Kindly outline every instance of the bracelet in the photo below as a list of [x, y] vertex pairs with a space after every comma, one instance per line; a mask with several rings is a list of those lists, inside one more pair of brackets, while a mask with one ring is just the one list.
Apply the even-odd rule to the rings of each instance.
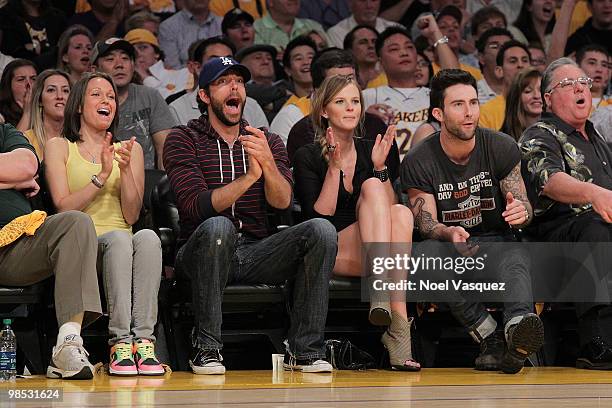
[[104, 183], [96, 176], [98, 175], [94, 175], [91, 177], [91, 181], [97, 188], [101, 189], [104, 187]]
[[441, 38], [434, 42], [433, 46], [434, 50], [438, 45], [442, 44], [446, 44], [449, 42], [449, 38], [445, 35], [441, 37]]
[[385, 167], [382, 171], [378, 171], [375, 169], [373, 169], [373, 173], [374, 177], [378, 178], [381, 182], [387, 182], [385, 181], [389, 180], [389, 172], [387, 167]]

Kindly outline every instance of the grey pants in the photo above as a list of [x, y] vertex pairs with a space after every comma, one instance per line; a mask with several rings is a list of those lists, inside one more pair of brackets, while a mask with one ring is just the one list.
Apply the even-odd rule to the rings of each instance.
[[101, 315], [101, 308], [96, 269], [97, 240], [91, 217], [79, 211], [68, 211], [60, 214], [49, 216], [33, 236], [23, 236], [13, 243], [0, 249], [0, 285], [11, 286], [26, 286], [34, 284], [55, 275], [54, 297], [57, 320], [60, 326], [79, 314], [84, 313], [83, 327], [92, 322]]
[[157, 318], [158, 293], [161, 279], [162, 263], [161, 243], [157, 235], [151, 230], [141, 230], [133, 235], [126, 231], [117, 230], [106, 233], [98, 237], [99, 246], [98, 259], [98, 266], [102, 273], [109, 314], [109, 330], [110, 334], [109, 345], [113, 345], [119, 342], [131, 343], [133, 339], [145, 339], [156, 341], [153, 333]]

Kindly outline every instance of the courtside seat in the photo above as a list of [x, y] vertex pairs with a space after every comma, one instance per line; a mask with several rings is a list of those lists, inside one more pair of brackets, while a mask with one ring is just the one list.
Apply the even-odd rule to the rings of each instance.
[[[186, 358], [179, 356], [177, 320], [188, 313], [191, 294], [191, 282], [178, 279], [174, 276], [173, 269], [176, 252], [176, 239], [180, 232], [178, 212], [168, 178], [164, 175], [152, 190], [151, 205], [153, 221], [161, 238], [166, 272], [160, 291], [160, 315], [168, 343], [171, 364], [180, 369], [185, 369]], [[266, 336], [278, 353], [284, 352], [283, 340], [288, 326], [288, 320], [286, 310], [286, 289], [283, 285], [277, 286], [260, 284], [252, 285], [239, 284], [226, 286], [222, 307], [224, 327], [223, 334], [225, 340], [233, 338], [243, 338], [249, 335]], [[330, 281], [330, 304], [335, 303], [342, 304], [349, 299], [353, 300], [355, 307], [367, 309], [367, 304], [360, 304], [360, 279], [337, 278]], [[286, 211], [274, 220], [280, 229], [290, 225]]]
[[41, 374], [45, 372], [48, 361], [46, 346], [47, 342], [47, 332], [46, 327], [47, 305], [51, 300], [48, 295], [53, 292], [50, 287], [52, 279], [46, 280], [26, 287], [16, 287], [0, 286], [0, 320], [7, 318], [13, 320], [12, 327], [17, 339], [18, 353], [24, 357], [29, 370], [32, 374]]

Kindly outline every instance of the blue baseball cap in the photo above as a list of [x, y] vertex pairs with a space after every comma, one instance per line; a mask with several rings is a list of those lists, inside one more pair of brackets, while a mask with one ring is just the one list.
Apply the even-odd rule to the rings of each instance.
[[251, 77], [251, 73], [246, 66], [240, 64], [231, 57], [216, 57], [210, 59], [201, 69], [198, 83], [201, 90], [212, 82], [224, 74], [229, 70], [233, 70], [235, 71], [244, 78], [245, 83], [249, 81]]

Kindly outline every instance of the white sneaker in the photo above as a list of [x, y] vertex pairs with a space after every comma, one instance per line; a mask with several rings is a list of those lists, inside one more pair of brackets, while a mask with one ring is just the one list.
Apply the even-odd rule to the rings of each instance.
[[93, 379], [94, 368], [88, 359], [88, 352], [84, 349], [82, 336], [76, 335], [70, 335], [65, 337], [64, 341], [59, 347], [54, 345], [50, 364], [47, 370], [47, 378], [77, 379]]
[[333, 372], [333, 366], [328, 362], [324, 360], [320, 359], [300, 359], [296, 358], [292, 355], [286, 351], [283, 364], [284, 370], [291, 371], [289, 370], [301, 371], [307, 373], [316, 373]]

